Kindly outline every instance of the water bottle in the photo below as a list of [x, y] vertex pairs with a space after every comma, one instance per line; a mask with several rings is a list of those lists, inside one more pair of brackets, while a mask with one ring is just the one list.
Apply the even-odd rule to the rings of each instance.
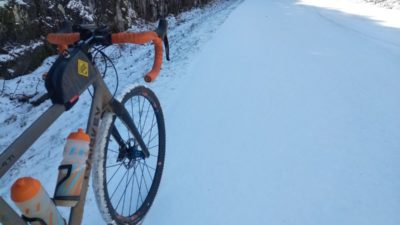
[[57, 209], [53, 202], [38, 180], [30, 177], [24, 177], [19, 179], [12, 185], [11, 192], [11, 197], [15, 204], [21, 211], [25, 220], [29, 222], [33, 225], [44, 225], [42, 224], [51, 225], [66, 225], [65, 221], [60, 214]]
[[82, 185], [84, 179], [84, 175], [86, 167], [86, 162], [88, 155], [89, 149], [90, 137], [82, 129], [78, 129], [78, 131], [70, 134], [67, 139], [63, 154], [63, 159], [59, 168], [59, 172], [54, 198], [56, 205], [61, 206], [73, 207], [79, 202]]

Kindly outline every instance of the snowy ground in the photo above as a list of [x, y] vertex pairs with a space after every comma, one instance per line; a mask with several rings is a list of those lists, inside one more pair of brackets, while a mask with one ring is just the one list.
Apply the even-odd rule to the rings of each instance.
[[[355, 4], [339, 0], [334, 2], [309, 0], [246, 0], [242, 2], [223, 1], [219, 4], [204, 10], [198, 10], [171, 21], [171, 62], [164, 65], [161, 77], [152, 86], [160, 98], [165, 113], [167, 132], [167, 154], [165, 171], [158, 196], [144, 224], [208, 224], [281, 224], [300, 225], [341, 224], [400, 225], [400, 151], [400, 95], [399, 91], [400, 81], [400, 28], [397, 24], [399, 17], [385, 17], [380, 8], [372, 8], [365, 14], [366, 4]], [[60, 160], [64, 139], [70, 131], [85, 125], [86, 120], [80, 119], [89, 106], [87, 94], [71, 112], [66, 113], [33, 147], [24, 158], [3, 181], [5, 192], [16, 177], [29, 174], [42, 180], [48, 190], [53, 190], [55, 184], [56, 168]], [[0, 112], [0, 150], [4, 148], [49, 105], [32, 108], [2, 96]], [[119, 59], [117, 66], [121, 72], [119, 85], [126, 85], [137, 80], [149, 66], [149, 62], [137, 61], [140, 57], [150, 55], [150, 48], [126, 47], [109, 49], [111, 56]], [[91, 192], [87, 202], [85, 224], [102, 224]], [[34, 89], [40, 76], [49, 66], [45, 65], [20, 82], [18, 90], [23, 91], [31, 84]], [[17, 81], [7, 83], [6, 93], [11, 94], [17, 85]], [[115, 77], [111, 75], [107, 78], [111, 84]], [[44, 91], [41, 83], [37, 92]], [[399, 11], [386, 11], [399, 15]]]
[[[325, 0], [299, 0], [300, 4], [302, 4], [336, 10], [347, 14], [360, 16], [369, 18], [370, 19], [381, 25], [389, 27], [400, 28], [400, 8], [397, 10], [392, 10], [390, 9], [377, 7], [376, 5], [363, 3], [361, 0], [337, 0], [333, 1]], [[347, 23], [349, 22], [353, 24], [358, 21], [350, 21], [346, 20], [345, 22]], [[400, 5], [400, 1], [398, 1], [399, 7]], [[370, 33], [373, 30], [369, 29]], [[398, 40], [400, 38], [394, 38]], [[363, 23], [359, 23], [363, 25]]]
[[377, 5], [383, 7], [391, 9], [400, 9], [400, 1], [398, 0], [363, 0], [369, 3]]
[[369, 18], [318, 5], [299, 5], [300, 2], [285, 0], [273, 1], [249, 0], [240, 5], [223, 25], [194, 61], [189, 70], [193, 77], [187, 80], [179, 93], [185, 93], [173, 107], [169, 122], [169, 152], [169, 161], [173, 163], [166, 170], [166, 176], [156, 204], [148, 217], [148, 224], [325, 224], [400, 224], [400, 178], [400, 122], [397, 117], [400, 112], [399, 93], [400, 56], [399, 29], [385, 27]]

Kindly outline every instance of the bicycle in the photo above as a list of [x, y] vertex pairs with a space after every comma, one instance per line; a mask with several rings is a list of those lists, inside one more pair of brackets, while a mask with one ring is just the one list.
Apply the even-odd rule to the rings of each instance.
[[[98, 27], [94, 25], [85, 25], [75, 26], [75, 33], [51, 33], [46, 37], [49, 42], [58, 46], [59, 56], [50, 69], [45, 79], [47, 93], [53, 104], [0, 155], [0, 179], [11, 167], [62, 113], [72, 108], [78, 100], [80, 95], [91, 86], [93, 87], [92, 101], [86, 131], [90, 135], [89, 155], [86, 162], [86, 166], [80, 199], [77, 205], [71, 208], [68, 224], [73, 225], [81, 224], [91, 169], [93, 163], [93, 185], [98, 207], [104, 219], [107, 224], [136, 224], [141, 223], [153, 202], [160, 183], [165, 157], [165, 128], [163, 115], [160, 103], [153, 91], [143, 85], [132, 88], [124, 94], [120, 101], [116, 100], [106, 85], [100, 72], [94, 62], [91, 50], [97, 46], [105, 46], [122, 43], [144, 44], [152, 41], [155, 47], [155, 57], [152, 69], [143, 77], [147, 83], [154, 80], [160, 72], [163, 55], [163, 42], [165, 46], [167, 60], [169, 60], [169, 48], [167, 34], [167, 23], [166, 19], [161, 19], [156, 30], [138, 33], [110, 33], [106, 27]], [[0, 224], [28, 224], [8, 204], [4, 199], [0, 196]], [[140, 185], [134, 186], [135, 178], [140, 172]], [[127, 184], [121, 190], [120, 185], [124, 180]], [[123, 177], [118, 181], [111, 181], [115, 177]], [[132, 178], [125, 179], [126, 174]], [[133, 178], [133, 184], [128, 186]], [[129, 203], [129, 208], [124, 207]], [[118, 197], [114, 198], [116, 192]]]

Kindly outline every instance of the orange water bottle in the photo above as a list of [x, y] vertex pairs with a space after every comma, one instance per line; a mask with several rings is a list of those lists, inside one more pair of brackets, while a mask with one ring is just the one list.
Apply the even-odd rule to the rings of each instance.
[[79, 202], [86, 166], [86, 162], [88, 155], [89, 149], [90, 137], [82, 129], [78, 129], [78, 131], [70, 134], [67, 139], [63, 154], [63, 159], [59, 168], [59, 172], [54, 198], [56, 205], [60, 206], [64, 206], [73, 207]]
[[24, 177], [19, 179], [12, 185], [11, 192], [11, 197], [14, 202], [17, 206], [22, 212], [24, 219], [29, 222], [33, 225], [49, 224], [56, 225], [65, 225], [66, 223], [58, 211], [52, 200], [44, 189], [39, 181], [33, 178], [29, 177]]

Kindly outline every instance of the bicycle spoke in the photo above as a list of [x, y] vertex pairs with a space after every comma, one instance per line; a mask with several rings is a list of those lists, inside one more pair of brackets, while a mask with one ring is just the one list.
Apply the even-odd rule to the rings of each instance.
[[[145, 178], [144, 175], [144, 167], [143, 165], [141, 172], [142, 172], [141, 175], [141, 184], [143, 179], [144, 183], [144, 184], [146, 188], [147, 194], [146, 193], [146, 197], [149, 192], [149, 189]], [[142, 205], [144, 201], [142, 197], [142, 200], [141, 205]], [[140, 164], [142, 165], [141, 162]]]
[[145, 97], [141, 96], [142, 100], [143, 98], [142, 104], [140, 110], [141, 108], [140, 115], [141, 117], [143, 114], [144, 107], [145, 101], [146, 100]]
[[155, 145], [153, 146], [147, 148], [150, 149], [151, 149], [159, 147], [159, 145]]
[[131, 114], [133, 117], [134, 113], [133, 107], [134, 109], [133, 104], [134, 106], [133, 101], [131, 98], [130, 100], [131, 105], [130, 103], [131, 107], [130, 108], [131, 110]]
[[119, 154], [119, 152], [115, 150], [113, 150], [109, 148], [108, 147], [108, 151], [112, 151], [111, 152]]
[[157, 136], [158, 138], [158, 134], [157, 134], [152, 137], [154, 138], [151, 138], [151, 141], [150, 139], [148, 143], [150, 144]]
[[136, 206], [136, 210], [138, 210], [139, 203], [139, 199], [143, 199], [141, 193], [141, 185], [139, 185], [139, 181], [138, 180], [136, 172], [135, 175], [138, 187], [138, 195], [139, 193], [137, 200]]
[[[134, 175], [133, 180], [132, 187], [131, 198], [130, 205], [133, 201], [132, 200], [133, 195], [134, 191], [133, 193], [135, 183], [135, 179], [136, 177], [136, 182], [138, 182], [137, 179], [136, 168], [137, 170], [137, 165], [135, 165], [133, 175]], [[130, 207], [131, 209], [131, 204]]]
[[127, 170], [128, 172], [128, 174], [125, 188], [123, 194], [119, 200], [115, 208], [117, 209], [122, 199], [124, 199], [123, 202], [122, 208], [121, 215], [123, 215], [125, 202], [126, 194], [126, 190], [133, 177], [133, 173], [131, 177], [131, 178], [128, 179], [129, 175], [129, 170]]
[[139, 108], [138, 106], [139, 110], [139, 132], [142, 133], [141, 123], [142, 113], [141, 105], [140, 98], [142, 97], [138, 96], [138, 100]]
[[[148, 103], [148, 105], [146, 113], [145, 119], [143, 123], [142, 127], [145, 128], [146, 123], [150, 108], [150, 103]], [[141, 134], [142, 136], [142, 133]]]
[[154, 118], [155, 118], [153, 114], [152, 126], [150, 127], [148, 131], [146, 131], [146, 132], [143, 136], [142, 134], [142, 139], [145, 139], [146, 137], [149, 133], [150, 131], [151, 133], [151, 131], [155, 126], [156, 125], [158, 124], [156, 123], [154, 123]]
[[[147, 191], [148, 194], [149, 190], [145, 177], [144, 179], [144, 166], [141, 166], [141, 173], [142, 171], [141, 176], [141, 183], [143, 179], [144, 181], [145, 186]], [[142, 165], [144, 164], [140, 163], [138, 164]]]
[[116, 174], [121, 167], [122, 167], [123, 163], [122, 162], [118, 168], [107, 182], [107, 186], [109, 183]]
[[[129, 170], [128, 168], [127, 183], [128, 184], [126, 184], [123, 196], [123, 201], [121, 215], [125, 214], [124, 213], [125, 200], [126, 196], [126, 190], [128, 186], [131, 179], [129, 178], [128, 180], [129, 174]], [[118, 206], [117, 207], [118, 209]]]
[[[130, 99], [131, 105], [131, 112], [133, 122], [134, 120], [134, 114], [133, 105], [134, 105], [132, 101], [132, 99]], [[130, 133], [128, 130], [128, 136], [130, 140], [131, 138]]]
[[145, 167], [146, 165], [147, 171], [148, 173], [150, 178], [153, 179], [154, 176], [152, 175], [149, 169], [150, 168], [154, 170], [155, 172], [155, 169], [150, 167], [150, 166], [147, 165], [146, 161], [144, 161]]
[[151, 174], [153, 173], [149, 170], [152, 169], [153, 171], [157, 170], [155, 169], [154, 168], [147, 165], [146, 161], [140, 163], [146, 168], [146, 169], [149, 176], [150, 180], [153, 180], [154, 179], [154, 175]]
[[121, 163], [117, 164], [106, 166], [106, 168], [109, 168], [117, 166], [120, 166], [124, 163]]
[[131, 188], [131, 192], [129, 193], [131, 193], [131, 197], [129, 203], [129, 212], [131, 212], [131, 208], [133, 200], [132, 201], [134, 187], [135, 181], [135, 177], [133, 175], [135, 174], [136, 169], [134, 169], [134, 171], [132, 175], [133, 177], [133, 180]]
[[118, 189], [118, 188], [122, 182], [128, 171], [128, 169], [124, 174], [117, 186], [114, 191], [110, 198], [111, 200], [113, 196]]
[[147, 164], [145, 160], [143, 164], [143, 162], [140, 163], [150, 169], [155, 170], [153, 171], [157, 170], [153, 167], [147, 165]]

